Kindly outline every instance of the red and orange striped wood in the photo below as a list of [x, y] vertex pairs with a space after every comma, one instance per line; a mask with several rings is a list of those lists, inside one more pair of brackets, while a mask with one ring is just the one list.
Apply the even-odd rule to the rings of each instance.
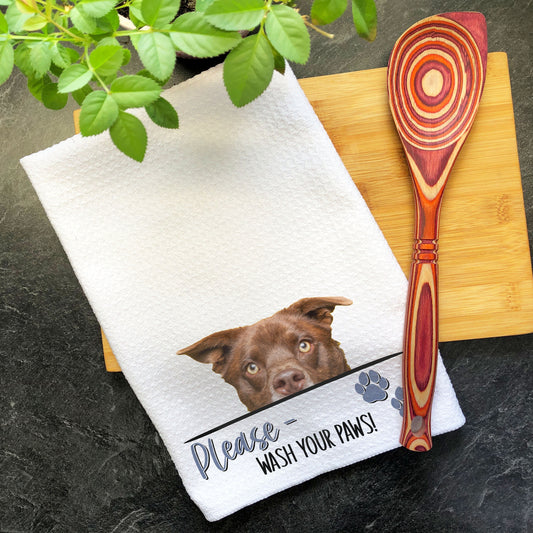
[[436, 373], [438, 345], [438, 280], [437, 257], [440, 212], [443, 191], [456, 158], [470, 130], [478, 108], [485, 80], [487, 61], [486, 19], [480, 13], [466, 12], [442, 14], [422, 20], [407, 30], [397, 41], [390, 56], [388, 68], [388, 89], [390, 109], [403, 146], [413, 182], [415, 202], [415, 238], [413, 260], [411, 267], [404, 337], [403, 369], [404, 415], [400, 439], [402, 445], [413, 451], [425, 451], [431, 449], [431, 410]]

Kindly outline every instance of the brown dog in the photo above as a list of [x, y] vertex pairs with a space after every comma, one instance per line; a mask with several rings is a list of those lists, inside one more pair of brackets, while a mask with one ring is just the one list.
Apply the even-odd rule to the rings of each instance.
[[199, 362], [212, 364], [213, 371], [220, 374], [224, 380], [236, 388], [239, 398], [249, 411], [254, 410], [344, 372], [350, 370], [343, 351], [331, 336], [332, 313], [336, 305], [351, 305], [352, 301], [343, 297], [315, 297], [302, 299], [275, 314], [252, 325], [221, 331], [210, 335], [176, 353], [186, 354]]

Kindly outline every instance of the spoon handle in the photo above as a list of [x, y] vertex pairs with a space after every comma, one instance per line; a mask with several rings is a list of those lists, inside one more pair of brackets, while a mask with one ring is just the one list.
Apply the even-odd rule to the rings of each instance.
[[413, 257], [410, 272], [404, 336], [403, 358], [404, 417], [400, 437], [400, 441], [403, 446], [414, 451], [426, 451], [432, 448], [431, 429], [431, 409], [436, 376], [438, 345], [438, 266], [437, 261], [438, 223], [440, 207], [440, 197], [435, 204], [417, 193], [415, 204], [415, 219], [416, 225]]

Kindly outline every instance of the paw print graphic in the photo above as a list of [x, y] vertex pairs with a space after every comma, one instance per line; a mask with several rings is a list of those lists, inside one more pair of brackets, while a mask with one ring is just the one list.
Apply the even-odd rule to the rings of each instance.
[[389, 386], [389, 381], [374, 370], [370, 370], [369, 372], [361, 372], [359, 375], [359, 383], [355, 383], [355, 391], [363, 397], [363, 400], [369, 403], [373, 403], [386, 400], [388, 396], [386, 391]]
[[403, 401], [403, 391], [402, 387], [397, 387], [395, 391], [395, 397], [391, 399], [391, 404], [393, 408], [398, 410], [399, 414], [403, 417], [404, 406]]

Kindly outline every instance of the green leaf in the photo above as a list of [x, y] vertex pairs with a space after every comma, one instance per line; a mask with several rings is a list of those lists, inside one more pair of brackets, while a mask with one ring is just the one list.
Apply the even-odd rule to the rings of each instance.
[[195, 6], [195, 10], [198, 12], [205, 12], [208, 7], [213, 3], [213, 0], [196, 0]]
[[51, 72], [54, 76], [59, 77], [62, 73], [64, 69], [56, 66], [52, 61], [52, 63], [50, 67], [50, 74]]
[[41, 29], [47, 25], [47, 20], [43, 15], [39, 14], [35, 14], [26, 20], [23, 25], [23, 30], [28, 31], [35, 31]]
[[265, 14], [265, 5], [263, 0], [214, 0], [205, 11], [205, 17], [210, 23], [219, 28], [226, 30], [249, 30], [254, 28], [258, 25]]
[[97, 26], [95, 18], [87, 14], [83, 9], [82, 5], [76, 5], [69, 13], [73, 26], [83, 33], [91, 34], [97, 30]]
[[172, 105], [168, 101], [161, 97], [145, 107], [145, 109], [148, 115], [155, 124], [165, 128], [177, 129], [179, 126], [178, 114]]
[[164, 85], [168, 82], [168, 78], [163, 80], [160, 80], [157, 78], [150, 72], [146, 69], [139, 70], [136, 74], [153, 80], [159, 85], [163, 86]]
[[104, 91], [99, 90], [86, 95], [81, 106], [80, 119], [80, 131], [83, 136], [91, 136], [101, 133], [112, 126], [119, 114], [119, 107], [113, 97]]
[[83, 0], [76, 5], [82, 8], [83, 12], [87, 15], [91, 17], [98, 18], [102, 17], [108, 14], [114, 7], [116, 3], [115, 0]]
[[241, 35], [237, 32], [229, 32], [216, 28], [206, 21], [200, 13], [192, 12], [179, 16], [171, 27], [171, 31], [170, 36], [173, 42], [178, 49], [194, 57], [212, 57], [217, 56], [229, 50], [235, 46], [241, 41]]
[[33, 15], [30, 13], [21, 13], [17, 8], [16, 4], [12, 3], [7, 9], [5, 13], [5, 17], [8, 24], [9, 32], [14, 33], [18, 33], [23, 31], [23, 26], [26, 20], [30, 18]]
[[30, 48], [24, 43], [18, 45], [15, 49], [14, 54], [14, 58], [15, 64], [19, 69], [22, 72], [28, 77], [35, 77], [31, 63], [30, 56]]
[[367, 40], [372, 41], [375, 39], [377, 31], [377, 14], [374, 0], [352, 0], [352, 12], [354, 24], [358, 35]]
[[[104, 37], [100, 40], [99, 41], [97, 46], [99, 47], [104, 46], [114, 46], [116, 47], [121, 46], [119, 41], [114, 37], [110, 36], [106, 36], [108, 37]], [[126, 48], [122, 49], [125, 50], [125, 49]]]
[[102, 17], [95, 19], [96, 29], [93, 33], [93, 35], [99, 35], [107, 33], [111, 33], [117, 30], [120, 24], [118, 13], [114, 10], [108, 13]]
[[148, 70], [159, 80], [167, 79], [173, 71], [176, 59], [176, 53], [171, 39], [165, 34], [154, 32], [148, 32], [141, 35], [135, 41], [135, 47], [144, 66]]
[[26, 13], [32, 14], [38, 11], [38, 9], [36, 5], [32, 4], [32, 2], [25, 0], [26, 1], [20, 0], [15, 0], [15, 4], [18, 10], [22, 13], [28, 14]]
[[286, 65], [285, 59], [272, 47], [271, 49], [273, 54], [274, 60], [274, 69], [283, 75], [284, 75], [285, 71]]
[[127, 48], [123, 48], [123, 55], [122, 66], [126, 65], [130, 62], [131, 58], [132, 55], [130, 50]]
[[134, 25], [136, 29], [140, 29], [146, 25], [143, 21], [134, 15], [130, 5], [129, 15], [129, 19]]
[[36, 78], [28, 77], [27, 82], [28, 88], [31, 94], [38, 100], [42, 102], [42, 90], [46, 84], [51, 83], [51, 78], [47, 75], [40, 78]]
[[114, 80], [111, 85], [111, 92], [115, 100], [120, 106], [125, 108], [134, 107], [143, 107], [153, 102], [159, 97], [161, 90], [160, 84], [151, 79], [137, 75], [126, 75]]
[[[68, 14], [63, 14], [59, 12], [55, 13], [54, 15], [53, 11], [51, 15], [55, 23], [64, 27], [70, 26], [69, 25], [69, 18]], [[51, 0], [46, 0], [49, 1], [53, 1]]]
[[131, 58], [131, 53], [129, 49], [121, 46], [120, 42], [116, 38], [111, 36], [107, 36], [102, 38], [98, 43], [97, 48], [105, 46], [120, 47], [122, 51], [122, 65], [127, 65]]
[[134, 0], [132, 4], [130, 5], [129, 10], [129, 16], [130, 20], [134, 23], [137, 28], [144, 26], [147, 23], [143, 19], [142, 11], [142, 7], [143, 1], [141, 0]]
[[224, 62], [223, 72], [224, 82], [228, 93], [233, 104], [239, 107], [246, 105], [260, 95], [270, 83], [274, 68], [274, 59], [271, 46], [263, 32], [246, 37], [238, 46], [229, 53]]
[[44, 85], [41, 93], [42, 99], [43, 104], [49, 109], [58, 110], [63, 108], [67, 104], [68, 98], [68, 94], [61, 94], [57, 92], [58, 84], [56, 83], [49, 83]]
[[77, 90], [72, 92], [72, 96], [80, 107], [83, 103], [87, 95], [91, 93], [93, 90], [88, 84], [84, 86]]
[[330, 24], [341, 16], [345, 11], [347, 7], [347, 0], [314, 0], [311, 9], [311, 17], [313, 24], [320, 25]]
[[72, 62], [72, 58], [67, 48], [61, 44], [56, 42], [52, 46], [51, 50], [52, 56], [52, 62], [59, 68], [63, 69], [69, 66]]
[[0, 41], [0, 84], [3, 84], [10, 76], [13, 69], [14, 63], [14, 51], [12, 46], [10, 42], [6, 41]]
[[6, 19], [3, 13], [0, 10], [0, 33], [8, 33], [8, 24]]
[[146, 150], [147, 142], [147, 135], [145, 127], [137, 117], [123, 111], [120, 111], [117, 119], [110, 129], [110, 135], [113, 142], [118, 149], [131, 158], [139, 162], [143, 161]]
[[121, 46], [111, 45], [98, 45], [91, 53], [89, 57], [89, 62], [92, 69], [97, 72], [97, 74], [103, 77], [114, 75], [122, 65], [124, 50]]
[[153, 27], [155, 26], [160, 27], [170, 23], [175, 17], [180, 7], [180, 1], [170, 0], [145, 0], [142, 4], [141, 9], [142, 17], [146, 24]]
[[[129, 18], [135, 25], [138, 29], [142, 29], [145, 26], [151, 26], [145, 19], [143, 14], [143, 10], [147, 10], [150, 11], [150, 6], [145, 6], [145, 4], [150, 4], [153, 0], [133, 0], [133, 1], [129, 8]], [[168, 22], [167, 24], [159, 25], [159, 27], [167, 26]], [[157, 2], [160, 0], [156, 0], [156, 4]], [[177, 9], [176, 12], [177, 15]]]
[[72, 63], [76, 62], [80, 58], [80, 54], [75, 50], [67, 47], [65, 48], [70, 58], [70, 63]]
[[309, 34], [301, 16], [293, 9], [284, 5], [273, 5], [266, 19], [265, 28], [266, 32], [270, 41], [276, 50], [283, 56], [289, 60], [299, 63], [305, 63], [309, 57], [310, 49], [310, 39]]
[[31, 46], [29, 58], [33, 69], [37, 77], [41, 77], [50, 69], [52, 57], [51, 47], [49, 42], [41, 41], [32, 46]]
[[85, 85], [92, 79], [93, 73], [84, 64], [74, 64], [66, 68], [59, 77], [58, 82], [58, 93], [69, 93], [78, 89], [79, 89]]

